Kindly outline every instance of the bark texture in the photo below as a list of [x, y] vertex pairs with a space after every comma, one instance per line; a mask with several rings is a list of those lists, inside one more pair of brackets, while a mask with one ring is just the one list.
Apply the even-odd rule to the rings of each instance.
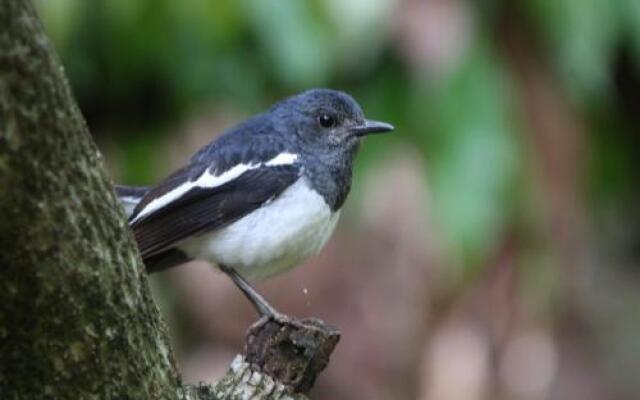
[[101, 398], [174, 398], [180, 385], [166, 331], [151, 296], [143, 267], [97, 150], [90, 137], [85, 123], [72, 97], [62, 70], [31, 4], [25, 1], [3, 0], [0, 4], [0, 264], [0, 386], [3, 398], [85, 398], [91, 395]]
[[308, 391], [325, 364], [339, 337], [336, 331], [321, 324], [299, 321], [283, 324], [269, 322], [257, 325], [248, 336], [247, 357], [238, 356], [225, 377], [216, 385], [183, 386], [175, 364], [166, 329], [151, 295], [142, 263], [98, 151], [72, 96], [61, 66], [54, 53], [29, 0], [0, 0], [0, 398], [7, 399], [129, 399], [306, 399], [303, 395], [292, 393]]

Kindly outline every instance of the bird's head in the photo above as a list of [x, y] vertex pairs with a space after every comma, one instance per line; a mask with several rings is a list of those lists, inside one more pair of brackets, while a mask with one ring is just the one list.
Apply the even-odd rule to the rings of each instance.
[[372, 134], [391, 132], [394, 128], [390, 124], [366, 119], [360, 106], [351, 96], [343, 92], [327, 89], [311, 89], [282, 101], [273, 107], [272, 111], [278, 115], [283, 128], [289, 129], [294, 127], [297, 135], [303, 143], [315, 146], [350, 149], [356, 147], [363, 137]]

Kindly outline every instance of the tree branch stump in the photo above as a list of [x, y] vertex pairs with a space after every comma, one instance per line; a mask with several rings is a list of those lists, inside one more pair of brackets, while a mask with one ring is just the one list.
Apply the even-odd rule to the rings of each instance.
[[328, 364], [330, 355], [340, 338], [339, 332], [318, 319], [293, 320], [289, 321], [260, 320], [248, 330], [245, 342], [244, 355], [238, 355], [233, 361], [227, 374], [212, 387], [206, 384], [190, 387], [188, 398], [204, 400], [236, 399], [269, 400], [305, 400], [308, 392], [312, 387], [318, 375]]
[[306, 319], [287, 322], [268, 320], [261, 320], [248, 331], [244, 352], [246, 360], [254, 370], [262, 372], [270, 376], [299, 393], [307, 393], [313, 385], [318, 375], [328, 364], [330, 355], [340, 338], [340, 334], [336, 329], [329, 326], [319, 319]]

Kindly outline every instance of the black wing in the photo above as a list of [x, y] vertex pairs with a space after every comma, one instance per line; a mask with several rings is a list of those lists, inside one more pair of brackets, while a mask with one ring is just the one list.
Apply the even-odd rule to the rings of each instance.
[[182, 241], [192, 236], [223, 227], [243, 217], [279, 195], [300, 177], [300, 167], [294, 163], [289, 165], [263, 166], [245, 172], [235, 179], [220, 186], [209, 188], [196, 187], [160, 209], [138, 220], [135, 217], [150, 201], [176, 187], [176, 182], [187, 182], [191, 176], [203, 173], [206, 168], [187, 168], [178, 171], [167, 179], [165, 183], [151, 190], [145, 197], [132, 217], [131, 225], [143, 259], [148, 259], [172, 248]]

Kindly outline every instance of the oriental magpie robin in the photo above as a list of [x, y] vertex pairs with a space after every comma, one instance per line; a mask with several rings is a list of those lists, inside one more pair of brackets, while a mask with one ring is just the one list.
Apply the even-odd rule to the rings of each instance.
[[292, 268], [320, 251], [331, 235], [351, 186], [353, 161], [363, 137], [369, 134], [393, 131], [391, 124], [366, 120], [360, 107], [352, 97], [345, 93], [327, 89], [313, 89], [291, 97], [273, 105], [267, 112], [253, 117], [232, 128], [197, 152], [186, 165], [152, 188], [117, 186], [117, 193], [129, 216], [129, 222], [148, 272], [153, 272], [181, 264], [192, 259], [203, 259], [218, 265], [244, 293], [263, 317], [282, 317], [245, 281], [265, 278]]

